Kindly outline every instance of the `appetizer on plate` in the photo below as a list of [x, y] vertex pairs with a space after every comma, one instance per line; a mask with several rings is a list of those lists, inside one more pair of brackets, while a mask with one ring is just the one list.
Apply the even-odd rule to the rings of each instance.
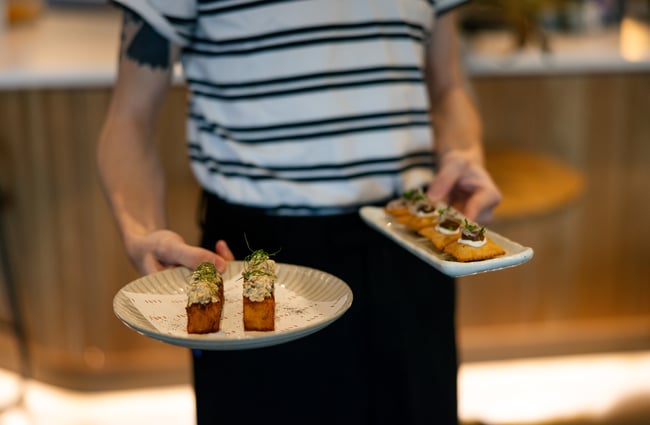
[[460, 216], [453, 210], [449, 207], [447, 207], [438, 211], [439, 216], [435, 225], [423, 228], [418, 231], [419, 234], [429, 239], [436, 248], [441, 251], [449, 244], [459, 238], [461, 232], [460, 228], [462, 223]]
[[404, 215], [408, 215], [408, 199], [404, 197], [400, 197], [392, 200], [388, 202], [384, 208], [384, 211], [388, 214], [394, 217], [398, 217]]
[[436, 223], [438, 216], [438, 211], [435, 205], [430, 201], [428, 197], [424, 197], [424, 198], [414, 202], [413, 204], [409, 206], [409, 219], [402, 223], [408, 228], [416, 232], [423, 228], [432, 226]]
[[203, 262], [193, 272], [188, 286], [187, 293], [188, 298], [186, 307], [187, 319], [187, 332], [194, 334], [202, 334], [215, 332], [219, 332], [224, 300], [224, 293], [223, 278], [212, 263], [208, 262]]
[[460, 235], [457, 239], [444, 247], [444, 251], [454, 257], [457, 261], [464, 262], [479, 261], [494, 258], [505, 254], [505, 250], [485, 235], [485, 227], [470, 223], [466, 219], [464, 223], [461, 227]]
[[243, 282], [243, 313], [244, 329], [248, 331], [271, 331], [275, 329], [275, 295], [274, 291], [276, 278], [275, 261], [270, 259], [270, 255], [263, 250], [258, 250], [253, 252], [245, 258], [244, 267], [242, 272]]
[[460, 262], [468, 262], [484, 260], [500, 256], [505, 254], [503, 248], [485, 236], [485, 228], [468, 222], [461, 213], [448, 205], [432, 203], [422, 190], [417, 190], [405, 193], [402, 197], [391, 201], [384, 207], [384, 211], [396, 222], [400, 224], [405, 228], [415, 232], [430, 241], [438, 252], [447, 254], [454, 260]]
[[423, 197], [423, 194], [421, 190], [412, 190], [404, 193], [398, 198], [392, 200], [388, 202], [384, 208], [384, 211], [388, 214], [394, 217], [397, 217], [405, 215], [409, 215], [409, 206], [414, 202]]
[[392, 200], [385, 206], [385, 211], [390, 215], [394, 217], [397, 222], [403, 225], [407, 228], [416, 232], [423, 227], [431, 226], [434, 222], [437, 216], [437, 210], [436, 206], [426, 195], [420, 188], [403, 194], [402, 197]]

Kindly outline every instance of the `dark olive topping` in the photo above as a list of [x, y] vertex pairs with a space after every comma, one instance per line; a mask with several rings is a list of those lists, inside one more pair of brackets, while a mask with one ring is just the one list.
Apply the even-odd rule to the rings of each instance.
[[427, 213], [433, 213], [435, 210], [435, 206], [432, 205], [428, 203], [422, 203], [418, 205], [417, 206], [417, 210], [418, 212]]
[[485, 239], [485, 229], [484, 227], [469, 223], [466, 219], [463, 226], [461, 231], [462, 235], [461, 238], [465, 240], [476, 241], [481, 241]]
[[446, 218], [438, 225], [441, 227], [445, 229], [453, 231], [457, 230], [460, 226], [460, 222], [452, 218]]

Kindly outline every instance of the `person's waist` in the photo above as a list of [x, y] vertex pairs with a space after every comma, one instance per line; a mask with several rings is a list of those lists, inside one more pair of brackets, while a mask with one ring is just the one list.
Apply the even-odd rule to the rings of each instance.
[[204, 189], [203, 196], [204, 205], [214, 211], [219, 211], [225, 214], [234, 214], [242, 216], [272, 216], [295, 217], [320, 217], [350, 215], [356, 215], [361, 207], [368, 205], [384, 205], [389, 199], [384, 199], [368, 202], [363, 202], [345, 205], [310, 205], [286, 204], [271, 206], [235, 203], [224, 199], [217, 195]]

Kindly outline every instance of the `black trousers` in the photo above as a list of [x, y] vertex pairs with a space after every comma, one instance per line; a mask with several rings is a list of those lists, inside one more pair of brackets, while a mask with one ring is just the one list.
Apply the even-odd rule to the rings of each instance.
[[455, 283], [367, 226], [356, 214], [320, 217], [289, 217], [269, 216], [260, 210], [230, 205], [206, 193], [203, 214], [203, 246], [213, 249], [216, 239], [226, 239], [238, 260], [250, 253], [246, 240], [252, 249], [263, 249], [269, 252], [279, 251], [274, 258], [278, 262], [313, 267], [338, 276], [352, 288], [354, 299], [352, 307], [338, 320], [321, 331], [299, 340], [272, 347], [238, 351], [193, 351], [194, 379], [198, 424], [395, 424], [457, 424], [457, 366], [455, 336]]

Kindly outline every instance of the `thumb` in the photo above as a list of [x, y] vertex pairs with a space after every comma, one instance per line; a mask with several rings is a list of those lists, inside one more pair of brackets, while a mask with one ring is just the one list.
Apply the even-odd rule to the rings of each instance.
[[209, 262], [215, 265], [216, 269], [222, 272], [226, 271], [227, 259], [216, 253], [206, 249], [194, 246], [187, 245], [182, 251], [181, 258], [182, 256], [182, 264], [190, 268], [195, 268], [200, 264], [204, 262]]
[[215, 245], [215, 252], [226, 261], [234, 261], [235, 259], [234, 255], [225, 240], [218, 240]]
[[174, 266], [179, 265], [194, 269], [203, 262], [211, 262], [221, 271], [225, 270], [226, 261], [216, 253], [200, 247], [187, 244], [179, 234], [166, 230], [157, 232], [157, 242], [155, 246], [154, 253], [159, 262], [168, 266]]

